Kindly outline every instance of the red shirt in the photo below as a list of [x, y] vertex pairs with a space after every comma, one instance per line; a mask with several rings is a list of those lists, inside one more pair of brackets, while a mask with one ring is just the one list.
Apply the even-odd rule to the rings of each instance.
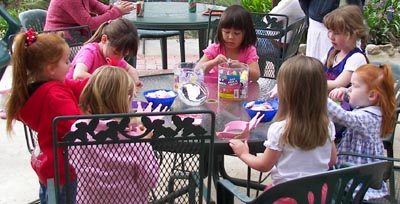
[[[31, 164], [38, 176], [41, 184], [46, 185], [49, 178], [54, 178], [54, 158], [53, 147], [52, 124], [54, 118], [58, 116], [77, 115], [81, 115], [81, 111], [78, 105], [77, 95], [79, 96], [87, 80], [82, 81], [68, 81], [64, 83], [57, 81], [52, 81], [46, 82], [41, 85], [34, 92], [26, 102], [19, 112], [19, 119], [33, 130], [38, 133], [38, 145], [40, 149], [35, 149], [33, 153], [32, 152]], [[58, 122], [57, 131], [58, 139], [65, 135], [70, 129], [74, 121], [64, 121], [59, 123]], [[61, 149], [59, 149], [59, 164], [60, 169], [64, 168], [64, 165], [61, 154]], [[74, 170], [70, 165], [71, 180], [76, 178]], [[63, 184], [65, 180], [62, 169], [60, 173], [60, 183]]]

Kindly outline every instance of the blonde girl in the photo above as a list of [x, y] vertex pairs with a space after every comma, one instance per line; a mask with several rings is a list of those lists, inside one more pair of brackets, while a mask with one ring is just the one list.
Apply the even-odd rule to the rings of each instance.
[[[7, 132], [10, 133], [15, 120], [19, 120], [33, 130], [37, 132], [38, 144], [32, 154], [31, 161], [32, 166], [39, 178], [40, 188], [39, 196], [41, 203], [47, 203], [47, 180], [53, 178], [55, 174], [54, 169], [54, 162], [52, 128], [52, 121], [56, 116], [71, 115], [77, 115], [81, 114], [76, 96], [80, 94], [83, 86], [80, 82], [65, 81], [65, 76], [68, 71], [70, 64], [69, 57], [70, 51], [68, 46], [64, 40], [59, 36], [55, 34], [38, 34], [32, 30], [29, 30], [25, 33], [19, 33], [14, 40], [14, 52], [12, 56], [12, 61], [13, 69], [11, 94], [6, 105], [7, 111]], [[64, 169], [64, 165], [69, 165], [71, 174], [69, 183], [72, 190], [72, 201], [74, 201], [76, 192], [76, 178], [73, 168], [68, 164], [64, 164], [61, 153], [59, 155], [59, 169]], [[57, 128], [57, 135], [62, 136], [66, 134], [70, 129], [73, 121], [66, 121], [60, 122]], [[64, 171], [60, 171], [61, 194], [60, 203], [65, 203], [65, 182]]]
[[126, 70], [133, 79], [136, 86], [142, 86], [142, 82], [139, 79], [136, 69], [127, 63], [123, 58], [127, 56], [134, 57], [137, 55], [138, 45], [138, 39], [139, 41], [137, 30], [133, 23], [126, 19], [120, 19], [104, 22], [98, 29], [94, 35], [90, 38], [76, 55], [71, 64], [67, 77], [69, 79], [83, 79], [88, 77], [97, 69], [103, 65], [110, 65], [117, 66]]
[[332, 44], [330, 51], [328, 53], [325, 65], [326, 75], [328, 82], [328, 89], [329, 91], [337, 87], [348, 87], [352, 73], [360, 66], [368, 63], [368, 60], [361, 49], [357, 46], [360, 40], [362, 44], [366, 44], [368, 36], [368, 30], [365, 23], [364, 24], [365, 19], [359, 6], [355, 5], [345, 5], [334, 10], [326, 15], [323, 20], [324, 25], [328, 28], [328, 36]]
[[[343, 88], [338, 89], [338, 93], [334, 95], [332, 93], [328, 96], [334, 100], [339, 101], [343, 99], [348, 91], [349, 103], [354, 109], [351, 111], [345, 111], [332, 100], [328, 101], [328, 113], [334, 122], [347, 128], [338, 147], [338, 152], [349, 152], [377, 156], [385, 156], [384, 147], [381, 138], [385, 135], [391, 134], [393, 130], [393, 126], [395, 119], [395, 110], [397, 106], [394, 94], [394, 83], [390, 66], [386, 64], [380, 66], [371, 64], [367, 64], [358, 68], [351, 77], [351, 82], [352, 86], [347, 89]], [[347, 156], [338, 156], [338, 165], [348, 162], [356, 164], [363, 164], [378, 161], [370, 158], [366, 158]], [[385, 183], [383, 188], [379, 190], [369, 189], [363, 199], [381, 198], [387, 194], [387, 189]]]
[[231, 140], [230, 145], [237, 156], [248, 165], [252, 168], [261, 171], [266, 172], [271, 170], [272, 186], [297, 178], [326, 171], [336, 163], [336, 149], [333, 141], [335, 132], [334, 127], [327, 114], [327, 100], [326, 81], [322, 63], [316, 59], [309, 57], [299, 55], [291, 58], [284, 62], [281, 67], [277, 77], [279, 102], [279, 108], [276, 116], [267, 133], [267, 139], [264, 144], [266, 148], [264, 152], [261, 156], [256, 156], [249, 153], [249, 148], [246, 141], [244, 143], [239, 140]]
[[228, 62], [229, 59], [243, 63], [248, 64], [249, 68], [249, 81], [257, 81], [260, 76], [260, 72], [258, 62], [257, 62], [259, 58], [256, 51], [255, 44], [257, 39], [251, 15], [246, 9], [239, 5], [232, 5], [224, 11], [219, 22], [215, 42], [203, 50], [204, 54], [202, 58], [199, 60], [198, 64], [203, 65], [204, 72], [205, 76], [217, 79], [218, 75], [218, 69], [217, 65], [221, 63]]
[[[87, 161], [84, 166], [76, 165], [76, 170], [79, 178], [78, 183], [78, 196], [77, 198], [88, 204], [107, 203], [122, 203], [147, 204], [150, 190], [156, 185], [158, 178], [158, 162], [153, 152], [151, 145], [147, 143], [126, 143], [125, 145], [113, 146], [104, 146], [88, 147], [82, 148], [76, 156], [78, 160], [82, 156]], [[89, 114], [98, 114], [127, 113], [131, 112], [131, 102], [134, 96], [135, 87], [132, 79], [127, 72], [120, 68], [106, 65], [96, 70], [93, 74], [82, 92], [80, 99], [80, 105], [84, 113]], [[107, 123], [111, 120], [100, 120], [94, 132], [97, 133], [108, 129]], [[131, 201], [119, 200], [113, 195], [128, 194], [135, 195]], [[121, 169], [124, 169], [131, 174], [125, 174], [123, 180], [118, 173]], [[89, 124], [89, 120], [78, 120], [76, 123], [84, 122]], [[71, 129], [72, 131], [76, 130], [74, 124]], [[129, 154], [125, 151], [122, 149], [129, 149]], [[120, 139], [125, 138], [119, 133]], [[96, 183], [93, 182], [93, 178], [96, 178]], [[98, 160], [104, 161], [99, 164]], [[87, 138], [92, 138], [89, 134]]]

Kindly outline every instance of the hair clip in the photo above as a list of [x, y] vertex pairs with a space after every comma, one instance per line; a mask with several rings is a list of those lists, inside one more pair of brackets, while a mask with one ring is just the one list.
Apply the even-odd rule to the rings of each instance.
[[25, 34], [26, 39], [25, 42], [26, 46], [29, 46], [34, 43], [37, 39], [37, 37], [38, 33], [36, 32], [31, 28], [29, 30], [28, 28], [28, 32], [27, 30]]
[[107, 24], [110, 24], [111, 22], [111, 20], [109, 20], [108, 19]]

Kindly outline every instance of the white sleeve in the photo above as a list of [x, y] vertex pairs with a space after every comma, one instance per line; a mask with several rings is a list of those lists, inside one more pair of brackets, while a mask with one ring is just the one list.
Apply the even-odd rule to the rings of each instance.
[[353, 72], [359, 67], [362, 65], [368, 64], [367, 63], [366, 57], [363, 54], [359, 53], [354, 53], [354, 54], [350, 56], [347, 60], [344, 68], [343, 71], [345, 70]]
[[272, 123], [268, 130], [267, 140], [264, 142], [264, 146], [273, 150], [280, 151], [282, 151], [283, 147], [278, 143], [281, 141], [279, 141], [285, 126], [285, 121], [278, 121], [280, 122], [276, 122]]

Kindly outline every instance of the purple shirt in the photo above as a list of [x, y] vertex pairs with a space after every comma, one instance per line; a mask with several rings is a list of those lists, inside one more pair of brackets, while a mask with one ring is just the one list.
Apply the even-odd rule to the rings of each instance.
[[[88, 73], [92, 74], [95, 70], [101, 66], [109, 64], [108, 63], [103, 54], [99, 48], [99, 47], [98, 43], [89, 43], [84, 45], [81, 49], [76, 55], [71, 64], [69, 71], [66, 76], [67, 79], [73, 79], [73, 75], [75, 67], [77, 63], [81, 63], [85, 64], [88, 68]], [[117, 66], [124, 68], [128, 67], [127, 66], [127, 62], [126, 61], [122, 59]]]

